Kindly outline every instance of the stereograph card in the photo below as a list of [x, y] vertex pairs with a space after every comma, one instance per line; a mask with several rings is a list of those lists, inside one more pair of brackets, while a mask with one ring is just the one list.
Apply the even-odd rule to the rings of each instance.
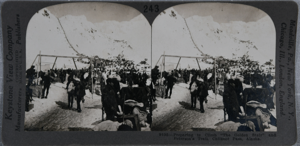
[[6, 1], [2, 6], [3, 58], [4, 65], [3, 84], [3, 144], [8, 145], [134, 145], [293, 145], [297, 141], [295, 89], [295, 57], [298, 14], [298, 5], [293, 1], [209, 1], [202, 2], [150, 1], [99, 1], [95, 2], [67, 1]]

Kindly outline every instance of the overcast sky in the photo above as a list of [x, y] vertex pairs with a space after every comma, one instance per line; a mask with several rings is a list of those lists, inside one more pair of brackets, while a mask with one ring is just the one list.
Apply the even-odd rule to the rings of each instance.
[[[248, 51], [253, 60], [263, 63], [271, 59], [275, 60], [275, 41], [276, 37], [274, 24], [271, 18], [263, 11], [254, 7], [240, 4], [220, 3], [190, 3], [188, 4], [183, 4], [168, 8], [157, 17], [153, 23], [152, 34], [153, 41], [152, 54], [153, 63], [155, 63], [164, 52], [169, 55], [198, 56], [202, 55], [199, 50], [212, 56], [222, 56], [229, 59], [233, 58], [233, 53], [240, 57]], [[175, 58], [176, 59], [169, 59], [170, 62], [177, 63], [179, 59]], [[197, 67], [196, 61], [192, 64]], [[185, 63], [190, 65], [193, 63], [187, 62]]]
[[[232, 32], [227, 32], [229, 36], [234, 36], [242, 40], [249, 40], [255, 43], [255, 44], [263, 53], [271, 56], [270, 58], [275, 58], [275, 30], [271, 19], [265, 20], [269, 22], [261, 21], [263, 24], [257, 22], [268, 17], [266, 13], [261, 10], [254, 7], [240, 4], [220, 3], [190, 3], [188, 4], [182, 4], [170, 8], [178, 14], [178, 19], [172, 20], [168, 18], [160, 19], [161, 22], [154, 21], [153, 35], [158, 35], [153, 37], [153, 46], [158, 47], [159, 50], [171, 47], [175, 49], [172, 53], [176, 52], [176, 48], [183, 44], [186, 48], [191, 41], [184, 21], [180, 22], [182, 18], [186, 19], [191, 28], [190, 28], [197, 44], [204, 49], [212, 47], [227, 46], [221, 41], [216, 42], [219, 46], [207, 43], [209, 39], [214, 42], [216, 38], [214, 34], [209, 35], [209, 37], [199, 35], [205, 32], [202, 31], [203, 25], [197, 22], [206, 22], [207, 17], [212, 17], [213, 21], [219, 24], [212, 24], [208, 27], [216, 29], [219, 27]], [[98, 33], [103, 33], [113, 39], [129, 41], [132, 45], [136, 44], [134, 48], [151, 49], [150, 38], [146, 36], [151, 33], [150, 25], [141, 25], [136, 22], [146, 22], [146, 21], [139, 11], [131, 7], [119, 4], [100, 2], [82, 2], [78, 3], [72, 3], [56, 5], [48, 7], [47, 8], [51, 13], [53, 15], [60, 19], [64, 20], [63, 16], [85, 17], [87, 21], [92, 23], [100, 27]], [[46, 19], [41, 22], [40, 18], [35, 21], [31, 24], [32, 30], [30, 31], [37, 33], [36, 38], [32, 37], [32, 44], [30, 48], [38, 47], [35, 40], [41, 37], [40, 31], [45, 29], [46, 24], [53, 25]], [[251, 26], [253, 25], [243, 25], [244, 28], [237, 28], [242, 25], [237, 24], [231, 27], [231, 22], [237, 22], [252, 23], [255, 28], [262, 26], [265, 28], [271, 28], [268, 32], [263, 34], [251, 30]], [[242, 38], [244, 34], [236, 35], [235, 31], [241, 31], [244, 30], [250, 30], [250, 33], [254, 34], [254, 41], [250, 38]], [[49, 26], [45, 37], [50, 36], [48, 33], [54, 33], [54, 28], [61, 27], [57, 24], [53, 29]], [[54, 40], [52, 36], [44, 43], [53, 44], [58, 43], [54, 41], [52, 43], [48, 40]], [[137, 29], [137, 26], [131, 26], [131, 21], [138, 25], [142, 29]], [[113, 29], [116, 35], [114, 35], [107, 33]], [[200, 51], [188, 51], [194, 55]], [[114, 24], [115, 21], [117, 30], [110, 24]], [[155, 49], [153, 48], [152, 53], [159, 53]], [[74, 36], [75, 31], [68, 32]], [[190, 44], [190, 48], [194, 48], [194, 44]], [[124, 35], [117, 35], [116, 31]], [[131, 36], [144, 36], [138, 38]], [[41, 46], [49, 46], [46, 44], [41, 44]], [[177, 36], [173, 39], [170, 35]], [[259, 41], [257, 41], [258, 37], [264, 44]], [[156, 62], [155, 54], [153, 54], [154, 59]], [[162, 15], [158, 15], [158, 17], [165, 17]], [[162, 53], [160, 52], [157, 56], [159, 57]], [[227, 47], [234, 46], [229, 44]], [[107, 25], [98, 25], [102, 23]], [[68, 17], [67, 21], [72, 17]], [[166, 31], [171, 28], [173, 30]], [[58, 47], [50, 47], [54, 49]], [[169, 16], [169, 11], [166, 15]], [[200, 16], [198, 18], [193, 16]], [[217, 26], [220, 24], [225, 24], [223, 25]], [[128, 29], [129, 27], [134, 29]], [[222, 35], [226, 37], [228, 35]], [[41, 30], [39, 30], [39, 25]]]
[[87, 20], [93, 23], [99, 23], [105, 21], [118, 21], [120, 22], [125, 21], [129, 21], [140, 14], [142, 14], [140, 12], [135, 9], [131, 8], [131, 7], [120, 4], [111, 3], [97, 2], [84, 2], [80, 3], [72, 3], [56, 5], [48, 7], [46, 8], [51, 11], [52, 14], [59, 18], [66, 15], [71, 15], [75, 16], [84, 15], [87, 17]]
[[222, 23], [228, 23], [232, 21], [254, 22], [266, 16], [266, 13], [259, 9], [254, 7], [240, 4], [220, 3], [194, 3], [192, 4], [186, 4], [178, 5], [173, 7], [182, 17], [186, 18], [190, 17], [194, 15], [203, 16], [212, 16], [215, 22]]
[[[42, 9], [32, 17], [28, 25], [26, 43], [27, 59], [27, 68], [30, 66], [37, 54], [41, 51], [42, 54], [55, 55], [76, 56], [77, 52], [89, 56], [93, 56], [97, 55], [102, 58], [106, 59], [110, 57], [115, 56], [123, 52], [125, 57], [138, 63], [146, 58], [150, 61], [151, 55], [151, 28], [148, 22], [142, 14], [134, 8], [120, 4], [97, 2], [79, 2], [77, 3], [70, 3], [55, 5]], [[59, 59], [57, 65], [63, 66], [65, 62], [68, 65], [74, 66], [71, 58], [69, 62]], [[44, 64], [54, 62], [53, 58], [48, 58], [44, 57], [42, 60]], [[47, 11], [48, 15], [44, 15]]]

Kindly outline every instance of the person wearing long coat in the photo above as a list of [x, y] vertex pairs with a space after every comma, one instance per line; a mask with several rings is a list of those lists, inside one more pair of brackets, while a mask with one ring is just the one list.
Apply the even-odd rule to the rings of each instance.
[[[174, 75], [172, 72], [170, 75], [166, 77], [167, 85], [165, 96], [165, 98], [169, 98], [170, 99], [171, 98], [173, 86], [174, 86], [177, 80], [174, 76]], [[169, 92], [169, 97], [168, 95]]]
[[204, 113], [205, 112], [204, 109], [203, 103], [206, 99], [207, 101], [208, 92], [208, 88], [204, 82], [199, 81], [198, 84], [198, 97], [200, 98], [198, 98], [200, 105], [200, 109], [201, 113]]
[[[50, 74], [51, 74], [49, 70], [46, 74], [41, 77], [44, 84], [42, 91], [42, 98], [47, 98], [49, 91], [49, 87], [50, 89], [51, 82], [53, 79]], [[45, 94], [46, 91], [46, 96], [44, 96]]]
[[224, 86], [225, 90], [223, 96], [223, 101], [224, 107], [228, 115], [228, 120], [231, 121], [236, 121], [239, 114], [240, 109], [239, 102], [238, 103], [237, 95], [235, 91], [235, 84], [233, 80], [231, 79], [229, 79], [227, 85], [228, 86]]
[[77, 98], [76, 97], [77, 103], [77, 110], [79, 113], [83, 110], [81, 110], [81, 106], [80, 102], [83, 101], [84, 103], [84, 96], [86, 95], [85, 90], [86, 86], [86, 82], [82, 81], [81, 81], [79, 82], [78, 82], [75, 88], [75, 90], [77, 93], [76, 92]]
[[196, 100], [198, 95], [197, 96], [198, 92], [198, 86], [196, 82], [193, 82], [191, 86], [190, 92], [191, 94], [191, 108], [196, 108], [196, 104], [197, 104]]
[[85, 91], [89, 80], [91, 76], [90, 72], [88, 76], [89, 77], [84, 78], [84, 73], [83, 71], [80, 78], [80, 82], [78, 83], [77, 84], [75, 88], [77, 99], [77, 110], [80, 114], [81, 110], [82, 112], [80, 103], [82, 100], [82, 102], [86, 101], [84, 99], [84, 97], [86, 94], [86, 92]]
[[235, 79], [234, 81], [235, 85], [235, 90], [237, 97], [237, 99], [239, 103], [239, 105], [244, 107], [246, 103], [245, 104], [245, 100], [244, 102], [243, 99], [241, 95], [243, 91], [243, 87], [242, 83], [239, 79]]
[[102, 105], [106, 114], [106, 120], [110, 120], [114, 121], [115, 120], [115, 116], [117, 116], [118, 108], [117, 98], [116, 95], [117, 95], [115, 91], [116, 91], [114, 87], [114, 81], [110, 78], [106, 80], [107, 84], [103, 89], [102, 99]]

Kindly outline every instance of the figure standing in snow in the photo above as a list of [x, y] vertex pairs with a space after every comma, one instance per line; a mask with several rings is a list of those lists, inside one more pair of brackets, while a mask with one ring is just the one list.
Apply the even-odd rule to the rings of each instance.
[[[48, 69], [48, 72], [44, 73], [46, 74], [42, 76], [42, 80], [44, 84], [42, 92], [42, 98], [47, 98], [49, 91], [49, 90], [51, 83], [52, 79], [53, 80], [51, 76], [51, 73]], [[45, 89], [46, 91], [46, 96], [44, 96], [45, 94]]]
[[70, 108], [70, 110], [73, 106], [73, 99], [75, 91], [75, 87], [76, 87], [74, 82], [76, 81], [74, 80], [72, 80], [69, 84], [69, 86], [67, 90], [68, 94], [68, 108]]
[[228, 120], [231, 121], [236, 121], [239, 114], [240, 108], [237, 97], [235, 90], [235, 84], [233, 80], [231, 79], [229, 79], [227, 84], [228, 85], [224, 87], [223, 101], [224, 107], [228, 115]]
[[193, 82], [191, 86], [190, 93], [191, 91], [191, 108], [196, 108], [196, 102], [197, 104], [196, 99], [197, 99], [198, 87], [196, 82]]
[[35, 66], [31, 66], [31, 68], [26, 71], [26, 77], [28, 78], [28, 82], [27, 84], [29, 87], [32, 83], [35, 73], [35, 68], [34, 70]]
[[204, 113], [204, 109], [203, 102], [206, 101], [207, 101], [208, 91], [208, 89], [205, 83], [200, 81], [198, 81], [198, 94], [200, 106], [200, 109], [201, 113]]
[[[165, 98], [171, 98], [173, 86], [174, 86], [177, 80], [174, 76], [174, 75], [173, 71], [169, 76], [166, 77], [167, 85], [166, 93]], [[170, 91], [169, 97], [168, 95], [168, 91]]]

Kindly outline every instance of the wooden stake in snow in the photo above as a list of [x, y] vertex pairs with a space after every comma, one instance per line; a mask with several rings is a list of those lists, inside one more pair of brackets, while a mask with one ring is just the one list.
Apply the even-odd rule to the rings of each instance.
[[215, 99], [216, 101], [217, 93], [217, 89], [216, 76], [217, 76], [216, 71], [216, 59], [215, 57], [214, 64], [214, 70], [215, 76], [214, 74], [215, 87]]

